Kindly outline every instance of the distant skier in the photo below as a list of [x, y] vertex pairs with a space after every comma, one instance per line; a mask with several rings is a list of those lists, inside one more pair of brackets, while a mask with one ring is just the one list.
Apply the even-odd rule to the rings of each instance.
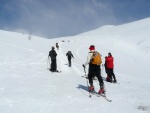
[[51, 60], [51, 66], [50, 71], [53, 72], [58, 72], [57, 69], [57, 65], [56, 60], [57, 54], [55, 50], [54, 51], [55, 47], [53, 46], [52, 45], [52, 49], [53, 50], [49, 51], [49, 55], [47, 56], [50, 56]]
[[66, 55], [68, 58], [69, 67], [71, 67], [71, 58], [75, 58], [74, 57], [71, 51], [68, 51], [66, 54]]
[[99, 54], [96, 50], [95, 52], [95, 47], [96, 46], [92, 45], [89, 47], [90, 51], [88, 54], [87, 61], [86, 60], [85, 64], [81, 65], [84, 67], [89, 64], [89, 68], [88, 75], [90, 87], [89, 86], [89, 91], [94, 91], [93, 80], [93, 76], [96, 76], [98, 79], [100, 87], [100, 90], [97, 92], [100, 94], [105, 94], [104, 84], [103, 80], [101, 76], [101, 70], [100, 66], [102, 62], [101, 56], [100, 53]]
[[[106, 59], [106, 64], [107, 72], [108, 76], [106, 80], [109, 82], [114, 82], [116, 83], [117, 82], [114, 72], [114, 58], [113, 58], [111, 53], [109, 51], [108, 56]], [[113, 76], [114, 81], [112, 79]]]
[[56, 45], [57, 50], [59, 50], [59, 46], [57, 42]]

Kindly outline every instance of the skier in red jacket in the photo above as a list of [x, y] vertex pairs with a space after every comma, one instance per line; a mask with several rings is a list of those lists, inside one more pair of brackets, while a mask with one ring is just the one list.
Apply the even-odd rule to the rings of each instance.
[[[109, 51], [108, 56], [106, 59], [106, 66], [108, 74], [107, 78], [105, 79], [109, 82], [114, 82], [116, 83], [117, 81], [113, 70], [114, 68], [114, 62], [113, 64], [114, 58], [113, 59], [112, 55]], [[114, 81], [112, 79], [113, 76]]]

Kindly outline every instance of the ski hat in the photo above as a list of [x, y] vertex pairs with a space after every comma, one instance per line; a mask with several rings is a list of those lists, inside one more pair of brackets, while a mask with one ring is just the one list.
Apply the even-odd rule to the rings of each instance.
[[92, 45], [89, 47], [90, 51], [93, 50], [95, 50], [95, 46], [93, 45]]
[[108, 55], [111, 56], [113, 55], [109, 52]]

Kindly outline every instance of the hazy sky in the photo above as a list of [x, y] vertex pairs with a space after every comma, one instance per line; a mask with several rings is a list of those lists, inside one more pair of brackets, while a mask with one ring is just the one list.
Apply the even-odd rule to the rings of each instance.
[[63, 36], [74, 35], [87, 31], [95, 29], [100, 27], [104, 25], [117, 25], [145, 18], [150, 17], [150, 0], [0, 0], [0, 29], [3, 30], [15, 31], [22, 32], [26, 32], [30, 33], [34, 35], [41, 36], [48, 38], [61, 37]]

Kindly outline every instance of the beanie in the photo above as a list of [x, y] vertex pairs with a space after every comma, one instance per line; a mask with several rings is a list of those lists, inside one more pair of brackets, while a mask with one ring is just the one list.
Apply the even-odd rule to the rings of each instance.
[[110, 52], [107, 54], [110, 56], [112, 56]]
[[90, 51], [93, 50], [95, 50], [95, 46], [93, 45], [92, 45], [89, 47]]

